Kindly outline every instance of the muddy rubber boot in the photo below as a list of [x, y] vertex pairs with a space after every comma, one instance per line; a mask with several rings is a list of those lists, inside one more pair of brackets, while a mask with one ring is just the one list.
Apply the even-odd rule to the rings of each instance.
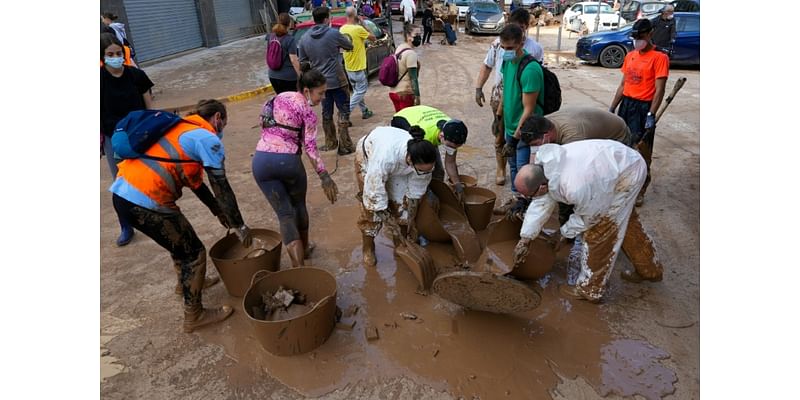
[[[173, 266], [177, 276], [178, 281], [173, 292], [177, 295], [183, 295], [183, 289], [181, 283], [181, 266], [179, 262], [174, 262]], [[211, 287], [220, 282], [220, 277], [206, 277], [204, 282], [203, 289]]]
[[304, 266], [304, 252], [303, 250], [304, 246], [302, 240], [295, 240], [286, 245], [287, 251], [291, 260], [293, 269], [294, 268], [300, 267]]
[[363, 261], [366, 266], [376, 266], [377, 262], [375, 252], [375, 247], [374, 238], [366, 235], [362, 235], [362, 245]]
[[300, 231], [300, 236], [304, 246], [304, 255], [305, 259], [308, 259], [315, 248], [316, 247], [315, 243], [309, 241], [309, 231], [305, 230], [307, 231]]
[[496, 182], [495, 180], [496, 185], [501, 186], [505, 185], [505, 175], [506, 163], [506, 158], [499, 153], [496, 152]]
[[600, 300], [594, 300], [584, 295], [580, 287], [577, 285], [570, 285], [564, 284], [559, 286], [559, 292], [563, 295], [569, 298], [576, 300], [580, 300], [587, 301], [593, 303], [598, 303]]
[[637, 272], [633, 269], [629, 270], [625, 270], [621, 271], [620, 275], [623, 280], [634, 283], [640, 283], [644, 281], [655, 282], [659, 282], [663, 280], [663, 276], [662, 275], [652, 278], [646, 278], [642, 276]]
[[349, 130], [348, 121], [339, 121], [339, 142], [338, 155], [346, 155], [354, 153], [355, 151], [354, 145], [349, 135]]
[[228, 305], [223, 305], [222, 307], [214, 309], [203, 308], [201, 304], [190, 306], [185, 306], [184, 313], [183, 331], [186, 333], [191, 333], [195, 330], [204, 326], [220, 322], [228, 318], [233, 312], [233, 308]]
[[336, 135], [336, 128], [334, 124], [333, 119], [323, 119], [323, 128], [325, 136], [325, 145], [319, 148], [320, 151], [332, 151], [338, 147], [338, 143]]

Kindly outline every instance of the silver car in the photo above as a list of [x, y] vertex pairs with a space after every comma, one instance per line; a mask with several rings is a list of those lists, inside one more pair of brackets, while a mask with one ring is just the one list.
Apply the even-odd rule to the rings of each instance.
[[498, 4], [492, 1], [474, 1], [468, 10], [466, 17], [466, 32], [471, 34], [474, 33], [480, 33], [499, 34], [505, 25], [506, 21], [503, 11]]

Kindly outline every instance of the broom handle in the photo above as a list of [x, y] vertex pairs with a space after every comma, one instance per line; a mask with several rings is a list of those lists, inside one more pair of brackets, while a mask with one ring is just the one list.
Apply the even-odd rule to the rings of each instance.
[[665, 100], [664, 104], [660, 108], [657, 113], [656, 118], [655, 117], [657, 123], [668, 106], [672, 101], [678, 92], [683, 86], [686, 81], [686, 77], [680, 77], [675, 83], [671, 93]]

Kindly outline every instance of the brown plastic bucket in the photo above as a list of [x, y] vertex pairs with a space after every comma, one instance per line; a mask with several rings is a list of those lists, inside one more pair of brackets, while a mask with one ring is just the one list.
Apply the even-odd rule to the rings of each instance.
[[[473, 187], [477, 186], [478, 180], [477, 178], [472, 176], [459, 174], [459, 180], [463, 183], [464, 183], [465, 187]], [[452, 185], [452, 180], [448, 180]]]
[[[337, 286], [335, 278], [325, 270], [312, 267], [300, 267], [276, 272], [260, 271], [253, 275], [252, 282], [243, 299], [243, 308], [254, 330], [255, 337], [266, 351], [278, 356], [288, 356], [302, 354], [315, 349], [324, 343], [330, 335], [336, 322], [336, 302]], [[280, 286], [297, 290], [305, 294], [307, 302], [313, 302], [314, 306], [307, 313], [297, 317], [278, 321], [267, 321], [254, 318], [253, 308], [261, 304], [261, 294], [267, 291], [274, 292]]]
[[[487, 248], [500, 259], [493, 262], [497, 268], [506, 270], [511, 269], [509, 275], [525, 280], [539, 279], [545, 275], [552, 269], [556, 256], [552, 241], [547, 233], [543, 232], [530, 243], [529, 250], [525, 263], [518, 265], [513, 265], [513, 251], [520, 238], [519, 234], [523, 222], [516, 220], [509, 220], [504, 218], [490, 225], [491, 232], [487, 241]], [[498, 265], [502, 262], [507, 265]]]
[[496, 198], [496, 194], [489, 189], [477, 187], [466, 187], [464, 191], [465, 209], [469, 222], [472, 228], [477, 231], [485, 229], [489, 223], [492, 216]]
[[280, 233], [265, 229], [252, 229], [253, 244], [248, 248], [244, 247], [235, 234], [230, 233], [214, 244], [210, 249], [209, 254], [229, 294], [235, 297], [242, 297], [247, 290], [255, 273], [262, 270], [271, 271], [277, 271], [280, 267], [281, 251], [282, 247]]

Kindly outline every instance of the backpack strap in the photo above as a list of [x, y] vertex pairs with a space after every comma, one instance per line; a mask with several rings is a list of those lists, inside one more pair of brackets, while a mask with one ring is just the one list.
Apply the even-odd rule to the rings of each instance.
[[[397, 52], [396, 57], [398, 65], [398, 70], [399, 68], [399, 62], [403, 53], [408, 50], [412, 50], [409, 48], [405, 48], [398, 53]], [[405, 72], [402, 74], [398, 80], [398, 84], [408, 72], [408, 67]]]
[[[537, 60], [530, 54], [525, 54], [520, 62], [520, 64], [516, 74], [516, 82], [521, 86], [521, 77], [522, 73], [527, 66], [532, 62], [537, 62], [541, 67], [541, 63]], [[539, 97], [537, 96], [536, 103], [543, 107], [545, 106], [539, 102]]]

